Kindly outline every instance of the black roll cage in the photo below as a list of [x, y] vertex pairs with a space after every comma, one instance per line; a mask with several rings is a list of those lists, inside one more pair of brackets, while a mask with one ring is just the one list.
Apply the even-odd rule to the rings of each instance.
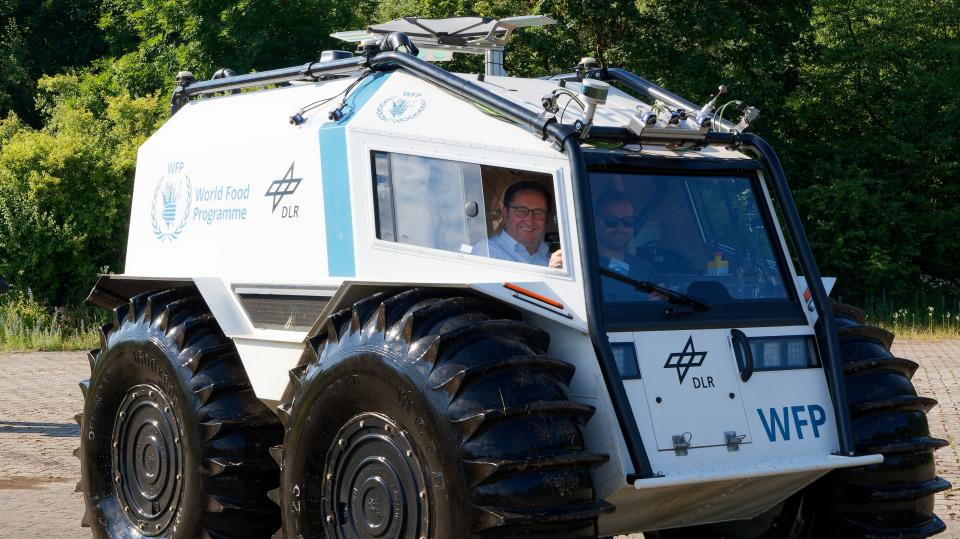
[[[567, 154], [571, 170], [573, 193], [578, 200], [588, 200], [589, 182], [579, 131], [572, 126], [499, 96], [483, 87], [409, 54], [382, 50], [355, 57], [325, 62], [312, 62], [299, 66], [198, 82], [180, 78], [171, 98], [170, 115], [175, 114], [191, 97], [252, 87], [354, 72], [366, 69], [388, 71], [399, 69], [438, 86], [464, 99], [487, 107], [545, 140], [549, 139], [559, 151]], [[824, 344], [823, 359], [838, 428], [839, 455], [855, 456], [855, 450], [834, 316], [779, 158], [769, 144], [757, 135], [732, 131], [724, 133], [708, 131], [698, 143], [724, 145], [755, 156], [766, 167], [801, 269], [806, 277], [820, 321], [817, 328], [819, 340]], [[589, 333], [608, 392], [635, 472], [627, 476], [627, 482], [656, 476], [651, 466], [606, 334], [602, 308], [596, 239], [584, 234], [580, 251]], [[657, 99], [673, 107], [696, 111], [699, 107], [634, 74], [620, 68], [603, 68], [589, 71], [585, 77], [607, 81], [615, 81], [652, 101]], [[653, 139], [637, 136], [625, 128], [593, 127], [588, 141], [683, 143], [690, 139], [672, 141], [660, 135]], [[575, 207], [575, 217], [579, 230], [589, 230], [594, 220], [592, 204], [580, 204]]]

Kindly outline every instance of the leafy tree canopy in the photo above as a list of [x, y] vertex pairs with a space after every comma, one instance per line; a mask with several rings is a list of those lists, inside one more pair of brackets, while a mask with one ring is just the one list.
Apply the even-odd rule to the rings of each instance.
[[[329, 37], [331, 33], [404, 16], [443, 17], [461, 15], [507, 16], [540, 12], [559, 21], [554, 26], [521, 30], [507, 51], [507, 68], [516, 75], [537, 76], [570, 71], [582, 56], [594, 56], [606, 65], [623, 66], [696, 102], [706, 102], [720, 83], [729, 86], [729, 97], [763, 109], [758, 133], [774, 143], [783, 159], [822, 272], [840, 277], [838, 292], [854, 302], [880, 293], [904, 300], [917, 292], [917, 282], [936, 283], [940, 291], [960, 296], [960, 185], [957, 162], [960, 64], [960, 0], [903, 0], [894, 3], [865, 0], [812, 0], [772, 3], [755, 0], [347, 0], [143, 0], [135, 3], [124, 0], [0, 0], [0, 143], [0, 272], [47, 302], [79, 302], [103, 267], [121, 271], [137, 146], [164, 121], [174, 74], [185, 69], [204, 79], [223, 66], [240, 73], [298, 64], [315, 58], [322, 49], [350, 47]], [[475, 57], [445, 66], [466, 72], [482, 69]]]

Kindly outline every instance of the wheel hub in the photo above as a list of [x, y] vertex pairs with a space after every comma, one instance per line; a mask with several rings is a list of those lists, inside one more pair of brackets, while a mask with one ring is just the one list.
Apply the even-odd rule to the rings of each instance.
[[418, 539], [427, 535], [428, 519], [428, 504], [426, 486], [417, 452], [408, 435], [386, 416], [369, 413], [355, 416], [342, 427], [327, 454], [322, 486], [323, 498], [323, 510], [327, 531], [335, 537], [386, 538], [392, 539], [409, 538]]
[[145, 535], [154, 536], [163, 532], [171, 522], [179, 505], [182, 488], [182, 473], [183, 459], [181, 443], [181, 431], [170, 401], [159, 388], [151, 384], [142, 384], [133, 387], [128, 391], [118, 409], [112, 440], [112, 474], [117, 494], [127, 518]]

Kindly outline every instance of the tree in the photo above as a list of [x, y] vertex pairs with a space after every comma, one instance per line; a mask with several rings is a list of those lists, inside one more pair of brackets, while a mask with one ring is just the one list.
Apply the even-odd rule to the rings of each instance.
[[801, 57], [800, 83], [789, 98], [787, 112], [794, 125], [781, 125], [782, 152], [797, 190], [798, 205], [807, 217], [808, 232], [824, 273], [840, 275], [839, 290], [844, 295], [859, 300], [882, 291], [902, 301], [916, 293], [920, 275], [925, 274], [957, 282], [960, 272], [955, 262], [960, 254], [960, 209], [957, 200], [957, 130], [960, 100], [954, 82], [960, 79], [960, 6], [957, 1], [906, 0], [894, 3], [877, 3], [866, 0], [825, 0], [817, 3], [811, 18], [810, 46]]
[[58, 92], [47, 110], [47, 125], [38, 130], [24, 125], [14, 116], [0, 123], [0, 273], [21, 288], [30, 287], [37, 298], [56, 304], [81, 302], [101, 268], [121, 269], [125, 245], [136, 149], [160, 124], [156, 96], [133, 98], [127, 95], [107, 96], [101, 112], [90, 111], [76, 98], [82, 77], [59, 76], [39, 82], [43, 88], [56, 88]]
[[36, 82], [43, 74], [53, 74], [67, 68], [82, 66], [104, 52], [104, 45], [97, 27], [99, 0], [1, 0], [0, 5], [0, 119], [12, 111], [29, 124], [39, 126], [42, 120], [36, 112], [33, 99], [36, 92]]
[[[772, 142], [780, 153], [822, 272], [840, 277], [839, 292], [854, 302], [885, 290], [889, 298], [907, 299], [917, 292], [916, 282], [947, 282], [960, 292], [960, 187], [957, 156], [960, 95], [954, 87], [960, 78], [960, 0], [909, 0], [880, 4], [866, 0], [806, 0], [771, 4], [757, 0], [635, 0], [281, 0], [149, 0], [133, 3], [122, 0], [0, 0], [0, 118], [0, 192], [0, 268], [56, 302], [77, 300], [100, 266], [121, 267], [136, 146], [163, 121], [175, 73], [185, 69], [204, 79], [223, 66], [240, 73], [292, 65], [314, 59], [322, 49], [347, 47], [328, 34], [409, 15], [428, 17], [475, 15], [498, 17], [541, 13], [557, 19], [557, 25], [520, 30], [506, 52], [507, 69], [514, 75], [540, 76], [571, 71], [582, 55], [629, 69], [699, 104], [706, 101], [721, 83], [730, 87], [728, 96], [763, 109], [757, 132]], [[480, 70], [480, 58], [458, 60], [444, 67], [464, 71]], [[83, 211], [82, 206], [99, 208], [96, 217]]]

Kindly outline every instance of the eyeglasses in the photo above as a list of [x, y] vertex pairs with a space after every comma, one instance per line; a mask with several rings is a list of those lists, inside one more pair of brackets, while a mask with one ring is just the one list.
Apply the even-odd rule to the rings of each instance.
[[506, 206], [512, 210], [517, 217], [522, 219], [528, 217], [531, 213], [535, 221], [544, 221], [547, 215], [547, 211], [542, 209], [532, 209], [522, 206]]
[[635, 217], [619, 217], [608, 215], [601, 218], [604, 225], [609, 228], [613, 228], [619, 226], [626, 228], [633, 228], [635, 224]]

